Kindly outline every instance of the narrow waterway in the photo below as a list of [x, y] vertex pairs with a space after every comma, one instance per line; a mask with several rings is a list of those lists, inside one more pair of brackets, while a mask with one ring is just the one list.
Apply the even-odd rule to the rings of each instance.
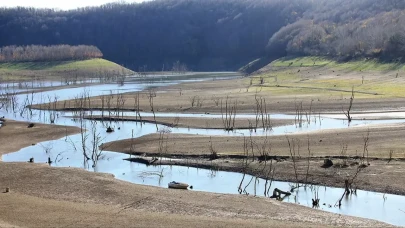
[[[110, 173], [119, 179], [135, 183], [163, 187], [167, 187], [167, 183], [173, 180], [187, 182], [194, 186], [194, 191], [204, 191], [221, 193], [238, 194], [238, 188], [242, 179], [242, 174], [176, 166], [151, 166], [123, 161], [129, 156], [124, 154], [104, 151], [102, 159], [95, 165], [90, 161], [84, 161], [83, 153], [81, 148], [82, 140], [80, 135], [65, 136], [61, 139], [44, 142], [22, 149], [20, 151], [2, 156], [3, 162], [25, 162], [32, 158], [38, 163], [46, 163], [49, 158], [53, 161], [52, 166], [61, 167], [79, 167], [90, 171]], [[99, 84], [92, 86], [60, 89], [55, 91], [37, 92], [17, 95], [15, 98], [21, 106], [14, 109], [10, 107], [0, 110], [0, 116], [4, 116], [9, 119], [30, 121], [40, 123], [50, 123], [50, 116], [56, 114], [55, 124], [80, 127], [82, 123], [88, 130], [89, 134], [96, 132], [103, 143], [130, 138], [134, 131], [134, 137], [139, 137], [156, 132], [156, 125], [147, 123], [143, 124], [132, 122], [112, 122], [113, 127], [118, 130], [111, 134], [105, 132], [106, 127], [111, 123], [99, 121], [95, 123], [95, 129], [90, 129], [93, 121], [85, 120], [81, 123], [71, 117], [75, 114], [71, 112], [58, 112], [39, 110], [30, 110], [21, 108], [29, 98], [32, 104], [46, 103], [55, 96], [60, 100], [71, 99], [80, 94], [86, 93], [92, 96], [138, 91], [151, 87], [157, 87], [189, 81], [211, 80], [218, 77], [218, 73], [212, 76], [206, 75], [194, 75], [189, 78], [182, 78], [163, 76], [158, 80], [138, 81], [134, 80], [121, 86], [114, 84]], [[336, 213], [378, 220], [396, 225], [405, 225], [404, 214], [405, 197], [401, 196], [363, 191], [358, 191], [356, 195], [351, 195], [344, 199], [341, 209], [334, 206], [343, 193], [343, 189], [318, 186], [301, 188], [285, 199], [286, 202], [296, 203], [311, 207], [315, 192], [319, 195], [321, 205], [319, 209]], [[276, 127], [271, 131], [258, 130], [255, 134], [247, 130], [228, 131], [185, 128], [170, 128], [169, 130], [172, 134], [181, 133], [207, 135], [223, 135], [228, 136], [239, 135], [278, 135], [327, 129], [348, 128], [346, 120], [321, 116], [310, 124], [304, 124], [301, 128], [294, 125]], [[246, 193], [252, 195], [265, 196], [265, 180], [254, 178], [253, 183], [246, 187]], [[405, 120], [391, 119], [382, 120], [354, 120], [349, 127], [356, 127], [374, 124], [381, 124], [405, 122]], [[220, 117], [220, 115], [158, 113], [157, 116], [192, 117]], [[271, 187], [271, 191], [275, 188], [289, 190], [292, 183], [273, 181]], [[278, 118], [293, 119], [294, 116], [279, 114], [273, 114], [272, 119]], [[247, 175], [242, 185], [244, 188], [253, 177]], [[136, 115], [134, 112], [124, 112], [124, 116]], [[90, 140], [85, 143], [88, 148], [92, 148]], [[239, 117], [253, 117], [253, 115], [239, 115]], [[159, 129], [168, 129], [168, 127], [159, 125]], [[141, 113], [142, 116], [150, 116], [150, 113]], [[221, 79], [226, 78], [227, 74], [221, 74]], [[93, 110], [92, 115], [102, 114]], [[228, 77], [233, 77], [236, 75], [231, 73]]]

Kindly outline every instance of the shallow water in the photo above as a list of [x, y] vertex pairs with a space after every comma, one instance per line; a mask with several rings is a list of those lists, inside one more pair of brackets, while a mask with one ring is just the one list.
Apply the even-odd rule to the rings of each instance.
[[[79, 143], [81, 138], [73, 136], [66, 139], [66, 138], [54, 141], [46, 142], [30, 147], [22, 149], [21, 151], [3, 156], [4, 162], [27, 161], [30, 157], [34, 157], [36, 163], [43, 163], [47, 162], [48, 156], [57, 161], [51, 166], [62, 167], [76, 167], [83, 168], [93, 171], [113, 174], [118, 179], [138, 184], [142, 184], [162, 187], [166, 188], [168, 183], [174, 180], [188, 183], [193, 186], [193, 191], [204, 191], [217, 193], [238, 194], [238, 188], [243, 175], [239, 173], [208, 170], [179, 166], [147, 166], [142, 164], [124, 161], [122, 160], [129, 157], [125, 154], [110, 152], [106, 152], [106, 157], [99, 161], [95, 168], [92, 167], [92, 163], [85, 163], [80, 151], [75, 151], [72, 147], [70, 140]], [[284, 199], [285, 202], [296, 203], [306, 206], [312, 207], [312, 199], [317, 190], [320, 200], [320, 210], [347, 215], [373, 219], [396, 225], [405, 225], [405, 221], [402, 219], [405, 202], [405, 197], [396, 195], [371, 192], [358, 190], [356, 195], [352, 195], [345, 197], [340, 208], [334, 206], [343, 193], [344, 189], [319, 186], [313, 186], [297, 190], [290, 196]], [[273, 181], [269, 192], [271, 196], [274, 187], [287, 191], [289, 190], [292, 183], [285, 182]], [[265, 196], [265, 179], [257, 179], [256, 190], [256, 196]], [[255, 195], [254, 188], [255, 178], [250, 185], [246, 188], [246, 192], [251, 195]], [[242, 187], [246, 186], [252, 177], [246, 174]], [[46, 153], [46, 148], [51, 148], [51, 152]], [[163, 177], [156, 176], [161, 173]]]
[[[123, 161], [129, 155], [105, 151], [104, 156], [93, 169], [93, 162], [84, 162], [81, 146], [81, 135], [74, 135], [55, 140], [41, 143], [23, 149], [17, 152], [1, 156], [4, 162], [27, 162], [32, 156], [37, 163], [46, 163], [49, 157], [53, 162], [51, 166], [62, 167], [75, 167], [84, 168], [91, 171], [102, 172], [114, 174], [116, 178], [134, 183], [166, 187], [168, 182], [175, 180], [189, 183], [194, 186], [194, 190], [201, 191], [236, 194], [243, 174], [226, 172], [215, 172], [208, 170], [175, 166], [168, 166], [156, 167]], [[405, 208], [401, 208], [405, 201], [405, 197], [386, 194], [384, 201], [383, 194], [359, 190], [356, 196], [351, 196], [345, 201], [340, 209], [333, 206], [343, 193], [343, 189], [316, 187], [319, 191], [321, 202], [320, 209], [336, 213], [375, 219], [397, 225], [405, 225], [402, 218]], [[182, 133], [208, 135], [279, 135], [327, 129], [348, 128], [347, 121], [319, 116], [313, 116], [310, 124], [304, 124], [301, 128], [294, 125], [276, 127], [271, 131], [258, 130], [255, 134], [247, 130], [228, 132], [221, 130], [212, 130], [180, 128], [169, 128], [159, 125], [159, 129], [168, 129], [173, 133]], [[32, 94], [32, 104], [48, 103], [49, 97], [58, 96], [58, 100], [66, 100], [85, 92], [92, 96], [114, 93], [119, 93], [142, 90], [151, 86], [156, 87], [179, 83], [185, 80], [167, 80], [163, 81], [142, 83], [129, 83], [122, 86], [115, 84], [96, 85], [83, 88], [71, 88]], [[143, 124], [131, 122], [103, 122], [97, 121], [95, 131], [103, 141], [103, 143], [130, 138], [133, 130], [135, 138], [156, 132], [155, 124]], [[21, 115], [20, 111], [0, 110], [0, 116], [17, 120], [29, 120], [34, 122], [49, 123], [49, 117], [53, 112], [37, 110], [26, 111]], [[285, 199], [288, 202], [298, 203], [307, 206], [312, 206], [313, 193], [310, 188], [302, 189]], [[389, 120], [354, 120], [349, 127], [369, 126], [371, 124], [382, 124], [404, 122], [405, 120], [387, 119]], [[74, 120], [70, 117], [63, 117], [74, 115], [74, 112], [55, 112], [59, 116], [54, 123], [69, 126], [80, 126], [80, 122]], [[200, 114], [182, 114], [158, 113], [157, 116], [192, 117], [221, 117], [220, 115]], [[273, 182], [272, 191], [275, 187], [285, 190], [289, 190], [289, 183], [281, 182]], [[260, 178], [257, 188], [257, 195], [264, 196], [264, 180]], [[294, 116], [279, 114], [274, 114], [272, 118], [294, 119]], [[110, 124], [117, 130], [110, 135], [104, 131]], [[27, 95], [18, 95], [17, 100], [21, 102], [27, 99]], [[250, 194], [254, 194], [253, 184], [246, 189]], [[92, 121], [85, 120], [86, 129], [90, 129]], [[190, 80], [207, 80], [207, 74], [202, 78], [194, 78]], [[162, 171], [164, 177], [160, 178], [154, 174]], [[134, 112], [125, 112], [124, 115], [134, 115]], [[151, 116], [151, 113], [141, 113], [142, 116]], [[240, 115], [240, 117], [255, 117], [252, 115]], [[93, 115], [101, 114], [100, 112], [92, 111]], [[87, 141], [87, 146], [91, 149], [91, 142]], [[244, 180], [249, 181], [251, 176], [247, 176]]]

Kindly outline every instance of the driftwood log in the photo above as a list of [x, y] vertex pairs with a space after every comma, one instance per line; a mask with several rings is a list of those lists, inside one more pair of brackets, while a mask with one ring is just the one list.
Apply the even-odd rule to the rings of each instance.
[[269, 198], [272, 198], [281, 199], [283, 194], [285, 196], [290, 196], [291, 194], [290, 192], [286, 192], [281, 190], [277, 188], [276, 187], [273, 191], [273, 195]]

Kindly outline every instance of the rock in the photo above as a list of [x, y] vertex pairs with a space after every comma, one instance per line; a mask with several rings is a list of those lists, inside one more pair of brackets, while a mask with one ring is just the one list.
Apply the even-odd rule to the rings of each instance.
[[369, 166], [365, 164], [361, 164], [360, 166], [359, 164], [359, 168], [365, 168]]
[[353, 162], [349, 165], [352, 166], [356, 166], [360, 164], [357, 162]]
[[107, 133], [111, 133], [114, 132], [114, 129], [110, 127], [108, 127], [106, 131]]
[[333, 166], [333, 163], [331, 159], [325, 159], [324, 162], [324, 164], [320, 167], [325, 168], [329, 168]]

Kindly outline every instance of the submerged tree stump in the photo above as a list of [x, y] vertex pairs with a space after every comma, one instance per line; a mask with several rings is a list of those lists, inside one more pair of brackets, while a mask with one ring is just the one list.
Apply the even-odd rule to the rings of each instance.
[[282, 198], [281, 196], [283, 195], [288, 196], [292, 194], [290, 192], [286, 192], [281, 190], [277, 188], [276, 187], [273, 191], [273, 195], [269, 198], [274, 198], [278, 199]]
[[325, 159], [324, 162], [324, 164], [320, 167], [325, 168], [329, 168], [333, 166], [333, 163], [331, 159]]
[[319, 205], [320, 199], [312, 199], [312, 206], [315, 207], [319, 207]]

